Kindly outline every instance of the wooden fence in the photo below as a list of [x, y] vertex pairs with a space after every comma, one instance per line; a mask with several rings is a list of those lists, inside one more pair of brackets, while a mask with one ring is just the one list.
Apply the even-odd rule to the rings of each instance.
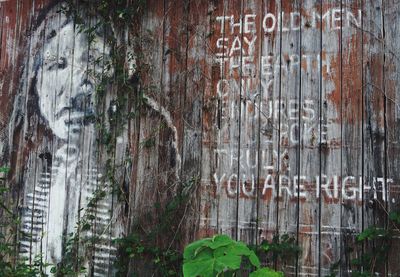
[[[351, 262], [373, 247], [372, 243], [357, 247], [357, 234], [371, 226], [393, 229], [389, 214], [398, 211], [400, 176], [400, 92], [400, 3], [395, 0], [200, 0], [149, 0], [134, 23], [94, 32], [94, 41], [89, 41], [77, 22], [62, 11], [64, 4], [48, 0], [2, 0], [0, 4], [0, 145], [2, 166], [11, 168], [4, 184], [11, 190], [4, 203], [20, 217], [19, 232], [14, 233], [20, 255], [33, 262], [35, 255], [42, 253], [44, 261], [57, 264], [67, 249], [65, 236], [76, 231], [76, 222], [90, 221], [90, 226], [80, 238], [98, 237], [86, 254], [91, 276], [113, 276], [118, 248], [111, 242], [138, 229], [145, 234], [162, 221], [159, 207], [171, 202], [177, 194], [190, 195], [190, 200], [181, 209], [173, 228], [182, 234], [177, 238], [174, 232], [156, 235], [158, 245], [178, 244], [182, 246], [198, 238], [222, 232], [247, 243], [257, 244], [278, 234], [290, 234], [303, 250], [298, 259], [274, 264], [289, 276], [326, 276], [337, 262], [336, 276], [349, 276], [358, 267]], [[119, 51], [127, 54], [123, 69], [128, 80], [112, 79], [101, 92], [96, 74], [115, 76], [116, 68], [108, 67], [107, 59]], [[400, 276], [399, 241], [394, 235], [386, 263], [373, 269], [382, 276]], [[89, 17], [84, 26], [95, 26], [98, 19]], [[91, 201], [105, 190], [105, 194], [92, 206]], [[111, 34], [116, 41], [111, 45], [106, 38]], [[128, 8], [138, 2], [128, 1]], [[138, 276], [152, 276], [143, 271]]]

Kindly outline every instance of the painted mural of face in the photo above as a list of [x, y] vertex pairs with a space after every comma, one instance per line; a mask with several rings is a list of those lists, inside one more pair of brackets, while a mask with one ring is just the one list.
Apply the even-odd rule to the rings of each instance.
[[[93, 113], [94, 113], [94, 100], [95, 82], [93, 77], [94, 73], [88, 74], [88, 69], [93, 70], [93, 68], [100, 73], [102, 68], [98, 65], [94, 66], [92, 61], [109, 52], [108, 46], [104, 46], [102, 38], [97, 37], [94, 43], [91, 44], [89, 53], [88, 48], [87, 35], [76, 31], [72, 20], [68, 20], [64, 15], [60, 15], [61, 19], [57, 16], [51, 18], [46, 25], [50, 26], [53, 25], [58, 26], [61, 21], [61, 28], [56, 28], [52, 29], [47, 26], [47, 34], [43, 49], [42, 63], [37, 72], [36, 91], [39, 97], [39, 105], [41, 114], [47, 120], [48, 125], [56, 136], [63, 139], [78, 137], [84, 123], [84, 118]], [[75, 38], [74, 42], [71, 38]]]

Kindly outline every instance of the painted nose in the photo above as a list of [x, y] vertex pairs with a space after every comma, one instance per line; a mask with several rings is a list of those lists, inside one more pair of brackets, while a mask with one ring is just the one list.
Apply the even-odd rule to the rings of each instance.
[[89, 115], [93, 113], [92, 101], [91, 97], [93, 93], [93, 85], [89, 80], [85, 79], [81, 82], [76, 95], [71, 98], [71, 106], [75, 111], [79, 111]]
[[76, 97], [71, 98], [71, 105], [75, 111], [80, 111], [84, 112], [85, 108], [86, 98], [85, 94], [81, 93], [80, 93], [75, 96]]

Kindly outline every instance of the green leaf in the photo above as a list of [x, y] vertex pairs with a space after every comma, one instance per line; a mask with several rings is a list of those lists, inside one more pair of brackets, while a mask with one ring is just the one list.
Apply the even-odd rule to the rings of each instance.
[[248, 246], [242, 242], [238, 242], [225, 235], [218, 235], [210, 239], [202, 239], [191, 244], [186, 247], [184, 253], [184, 277], [194, 277], [199, 276], [204, 277], [213, 276], [219, 276], [222, 272], [224, 276], [230, 272], [233, 273], [240, 269], [243, 257], [247, 257], [252, 265], [258, 268], [260, 267], [260, 262], [254, 251], [250, 250]]
[[248, 276], [250, 277], [282, 277], [284, 276], [282, 272], [277, 272], [271, 269], [266, 267], [267, 268], [263, 268], [256, 270], [258, 271], [253, 272]]
[[0, 167], [0, 172], [4, 173], [8, 173], [10, 170], [10, 168], [8, 167]]
[[391, 212], [389, 215], [389, 217], [394, 223], [399, 224], [400, 224], [400, 213], [398, 212]]
[[221, 247], [224, 246], [230, 245], [234, 243], [236, 243], [236, 241], [233, 241], [229, 236], [225, 235], [217, 235], [212, 238], [212, 240], [206, 242], [204, 245], [212, 249], [216, 249]]
[[213, 277], [214, 269], [214, 261], [211, 259], [207, 260], [199, 260], [201, 261], [196, 260], [185, 263], [184, 263], [183, 267], [183, 271], [184, 277], [195, 277], [199, 276], [206, 277]]
[[233, 247], [232, 252], [233, 254], [237, 255], [241, 255], [250, 256], [250, 254], [254, 251], [252, 251], [242, 242], [237, 242], [235, 246]]
[[267, 243], [263, 243], [261, 246], [262, 249], [266, 252], [268, 252], [270, 249], [271, 248], [269, 244]]
[[193, 260], [201, 260], [212, 259], [214, 258], [212, 250], [208, 248], [202, 247], [196, 254]]
[[233, 243], [227, 246], [220, 247], [214, 250], [215, 251], [214, 254], [215, 257], [222, 256], [228, 253], [231, 254], [239, 256], [244, 256], [249, 257], [252, 252], [248, 247], [241, 242], [238, 242], [234, 241]]
[[250, 252], [252, 252], [249, 256], [250, 263], [257, 268], [261, 267], [260, 266], [260, 262], [259, 259], [253, 251]]
[[228, 254], [228, 255], [217, 257], [215, 260], [215, 271], [220, 272], [227, 270], [227, 269], [232, 270], [236, 270], [240, 268], [242, 258], [239, 256]]
[[184, 253], [184, 259], [187, 260], [194, 258], [195, 255], [197, 250], [203, 246], [206, 242], [211, 240], [211, 238], [206, 238], [194, 242], [190, 244], [185, 248]]
[[370, 240], [379, 238], [380, 237], [386, 238], [389, 234], [388, 231], [383, 229], [372, 226], [366, 229], [357, 236], [357, 241], [362, 241], [370, 239]]
[[88, 223], [84, 223], [81, 228], [82, 231], [87, 231], [91, 229], [91, 225]]

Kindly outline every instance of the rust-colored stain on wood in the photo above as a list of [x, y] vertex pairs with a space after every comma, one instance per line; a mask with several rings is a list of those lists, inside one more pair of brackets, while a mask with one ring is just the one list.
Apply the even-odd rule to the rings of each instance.
[[[56, 264], [62, 259], [64, 244], [62, 237], [71, 232], [84, 213], [90, 213], [94, 226], [85, 236], [102, 237], [91, 249], [83, 249], [91, 276], [114, 276], [118, 250], [112, 241], [139, 229], [146, 234], [157, 222], [158, 205], [168, 203], [181, 184], [193, 183], [195, 187], [190, 189], [192, 201], [178, 222], [183, 234], [176, 242], [181, 247], [198, 238], [222, 232], [253, 245], [276, 234], [290, 234], [304, 250], [298, 260], [276, 265], [289, 276], [328, 276], [332, 264], [339, 263], [338, 273], [346, 277], [353, 268], [350, 261], [357, 255], [347, 255], [344, 250], [356, 243], [355, 234], [372, 225], [386, 226], [388, 212], [398, 210], [400, 177], [399, 126], [399, 46], [400, 7], [396, 1], [338, 0], [223, 0], [219, 1], [169, 0], [149, 0], [136, 29], [112, 30], [135, 58], [135, 66], [146, 65], [141, 74], [142, 85], [133, 92], [116, 91], [116, 85], [110, 85], [101, 99], [96, 94], [97, 81], [86, 72], [92, 66], [88, 60], [110, 55], [114, 50], [100, 31], [90, 46], [84, 34], [78, 31], [72, 18], [59, 11], [64, 2], [49, 0], [0, 0], [0, 127], [1, 165], [11, 169], [7, 183], [11, 190], [6, 204], [21, 217], [18, 253], [30, 262], [41, 253], [48, 263]], [[125, 199], [112, 190], [93, 208], [87, 208], [88, 200], [102, 182], [111, 160], [115, 170], [115, 179]], [[395, 239], [387, 267], [380, 274], [399, 277], [399, 242]], [[126, 111], [136, 115], [115, 123], [112, 116], [121, 107], [114, 103], [122, 97], [127, 99]], [[108, 131], [120, 130], [111, 147], [102, 146]], [[99, 130], [87, 116], [102, 116], [105, 129]], [[160, 236], [156, 241], [161, 245], [169, 243]], [[127, 59], [125, 66], [132, 66], [132, 59]]]

